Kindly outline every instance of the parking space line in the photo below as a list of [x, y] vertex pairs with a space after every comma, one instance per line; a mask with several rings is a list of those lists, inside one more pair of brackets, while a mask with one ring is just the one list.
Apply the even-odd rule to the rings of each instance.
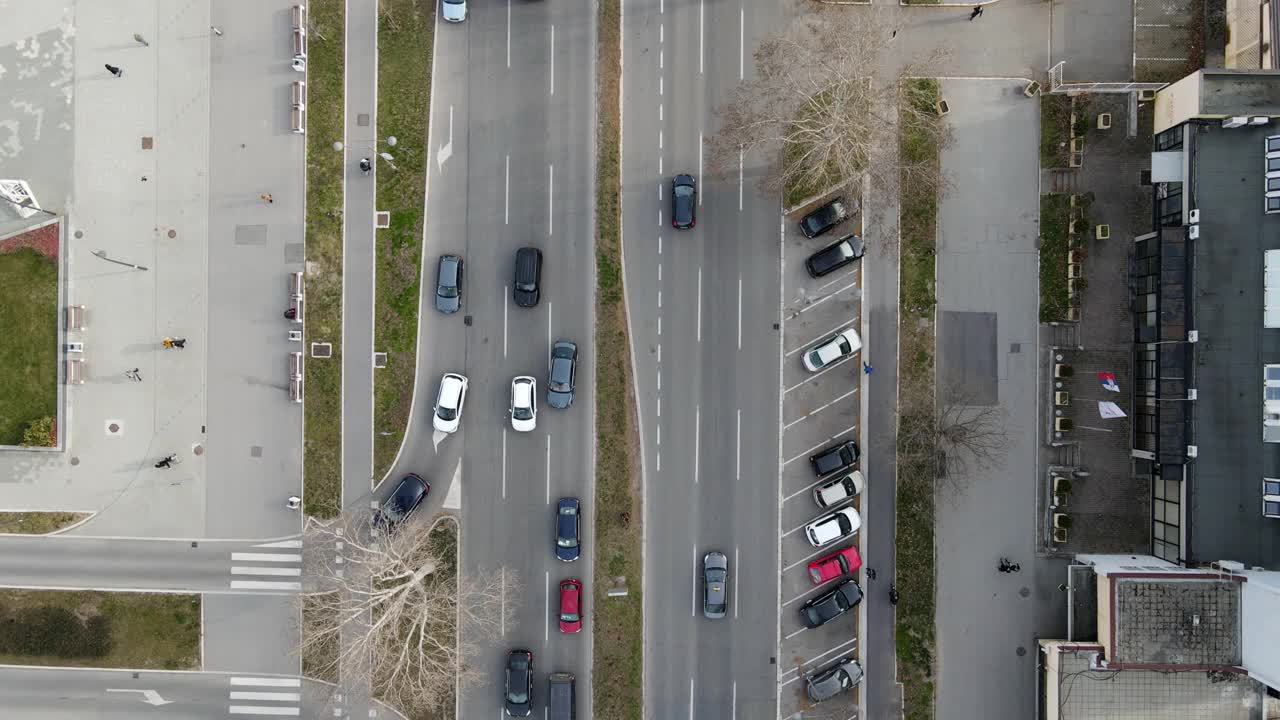
[[816, 450], [822, 447], [832, 441], [857, 429], [857, 425], [854, 425], [839, 432], [825, 440], [813, 446], [807, 450], [785, 461], [782, 466], [784, 466], [796, 460], [807, 456]]
[[[857, 639], [853, 638], [832, 648], [813, 658], [802, 663], [802, 666], [809, 665], [815, 667], [820, 664], [821, 659], [827, 656], [838, 652], [847, 645], [856, 644]], [[793, 667], [781, 673], [778, 677], [779, 682], [790, 673], [795, 672], [799, 675], [799, 668]], [[791, 678], [793, 680], [798, 678]]]
[[[827, 551], [827, 548], [819, 548], [802, 559], [783, 568], [784, 572], [801, 564], [806, 563], [822, 553]], [[842, 536], [842, 540], [846, 538], [846, 537], [851, 540], [856, 533], [852, 533], [847, 536]], [[844, 507], [843, 505], [838, 507]]]
[[806, 522], [792, 529], [787, 531], [780, 536], [780, 538], [784, 538], [799, 530], [803, 529], [808, 524], [808, 520]]
[[839, 295], [843, 292], [848, 289], [857, 287], [857, 280], [855, 282], [826, 295], [815, 301], [807, 305], [795, 313], [797, 315], [802, 314], [816, 307], [831, 298]]
[[852, 266], [849, 269], [842, 273], [837, 277], [825, 283], [817, 288], [815, 292], [821, 292], [831, 286], [843, 280], [851, 273], [856, 272]]
[[824, 480], [820, 478], [816, 481], [810, 484], [804, 488], [783, 498], [783, 504], [798, 495], [811, 493], [813, 489], [823, 482]]
[[851, 355], [832, 364], [816, 373], [810, 375], [804, 380], [783, 390], [784, 395], [804, 385], [817, 379], [829, 371], [843, 364], [855, 355]]
[[818, 408], [785, 425], [784, 430], [820, 412], [859, 391], [856, 385], [852, 390], [832, 400]]
[[808, 628], [802, 628], [794, 632], [784, 636], [784, 640], [789, 640], [794, 637], [808, 630]]
[[825, 332], [806, 342], [794, 349], [785, 353], [784, 357], [790, 357], [798, 353], [811, 346], [819, 340], [834, 334], [855, 323], [855, 320], [851, 319], [841, 323]]

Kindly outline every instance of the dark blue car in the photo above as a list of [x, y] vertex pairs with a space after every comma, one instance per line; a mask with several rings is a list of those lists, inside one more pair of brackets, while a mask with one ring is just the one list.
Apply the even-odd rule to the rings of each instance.
[[383, 502], [373, 518], [375, 526], [391, 530], [406, 519], [417, 507], [427, 495], [429, 491], [429, 484], [418, 475], [410, 472], [400, 483], [390, 497]]
[[576, 498], [561, 498], [557, 504], [556, 527], [556, 555], [560, 561], [570, 562], [578, 559], [580, 555], [580, 501]]

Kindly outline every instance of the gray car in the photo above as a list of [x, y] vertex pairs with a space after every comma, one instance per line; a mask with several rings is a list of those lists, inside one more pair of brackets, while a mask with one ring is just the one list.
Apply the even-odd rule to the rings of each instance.
[[859, 663], [851, 657], [845, 657], [838, 661], [834, 666], [820, 673], [806, 677], [807, 695], [813, 702], [821, 702], [827, 700], [861, 683], [863, 676], [863, 671]]
[[460, 308], [463, 274], [463, 261], [461, 257], [455, 255], [447, 254], [441, 257], [438, 266], [436, 299], [435, 304], [438, 311], [448, 314], [456, 313]]
[[704, 616], [711, 619], [723, 618], [726, 614], [728, 585], [728, 563], [726, 555], [717, 551], [711, 551], [704, 556], [703, 567], [703, 608]]
[[576, 373], [577, 346], [572, 342], [564, 340], [554, 342], [552, 347], [550, 362], [547, 399], [547, 404], [553, 408], [565, 409], [571, 406], [574, 398], [575, 377]]

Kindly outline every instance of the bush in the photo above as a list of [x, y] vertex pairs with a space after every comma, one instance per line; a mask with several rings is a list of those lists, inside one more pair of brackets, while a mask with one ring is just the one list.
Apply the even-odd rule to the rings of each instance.
[[24, 431], [21, 445], [25, 447], [52, 447], [57, 445], [55, 417], [45, 416], [32, 421]]

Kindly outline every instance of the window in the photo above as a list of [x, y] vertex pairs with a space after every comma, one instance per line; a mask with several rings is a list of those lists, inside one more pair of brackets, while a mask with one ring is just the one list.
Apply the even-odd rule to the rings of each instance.
[[1263, 513], [1265, 517], [1272, 518], [1280, 518], [1280, 498], [1273, 500], [1264, 500], [1263, 505]]
[[1280, 495], [1280, 480], [1264, 478], [1263, 483], [1263, 495]]
[[1280, 480], [1272, 478], [1263, 478], [1263, 513], [1265, 517], [1274, 518], [1280, 518]]
[[1276, 153], [1280, 153], [1280, 135], [1274, 135], [1266, 138], [1265, 143], [1265, 150], [1267, 154]]

